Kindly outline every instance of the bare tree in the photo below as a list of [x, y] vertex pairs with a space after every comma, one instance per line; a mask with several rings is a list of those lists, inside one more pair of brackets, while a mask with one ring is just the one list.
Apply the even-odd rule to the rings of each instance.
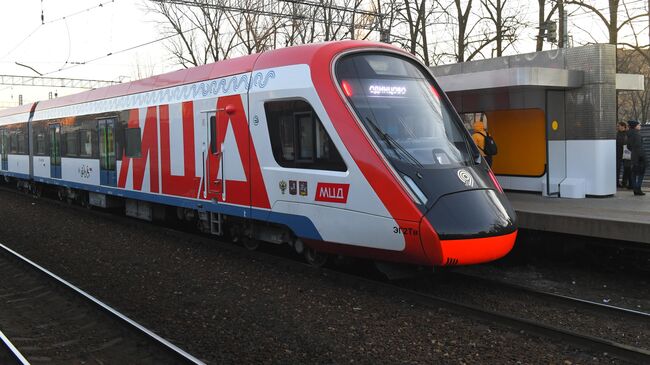
[[538, 0], [538, 33], [536, 39], [536, 51], [542, 51], [544, 42], [543, 35], [544, 37], [544, 24], [547, 24], [551, 19], [558, 8], [559, 2], [556, 2], [551, 8], [547, 15], [545, 10], [548, 0]]
[[227, 18], [231, 28], [233, 29], [234, 35], [239, 41], [244, 50], [245, 55], [264, 51], [270, 49], [275, 48], [277, 39], [276, 35], [278, 28], [282, 21], [280, 17], [274, 15], [271, 9], [267, 9], [267, 2], [263, 0], [244, 0], [238, 4], [244, 9], [253, 9], [256, 11], [235, 12], [231, 11], [227, 13]]
[[408, 32], [408, 37], [398, 37], [396, 42], [411, 53], [420, 57], [426, 65], [431, 65], [431, 60], [429, 50], [428, 32], [430, 31], [429, 25], [434, 21], [433, 16], [436, 2], [421, 0], [402, 0], [401, 6], [398, 10], [399, 23], [404, 25]]
[[[636, 119], [645, 122], [650, 122], [650, 39], [644, 46], [645, 31], [650, 29], [650, 20], [644, 27], [637, 27], [634, 22], [630, 22], [631, 37], [629, 42], [620, 42], [618, 43], [628, 49], [617, 49], [617, 72], [628, 73], [639, 73], [644, 75], [644, 91], [626, 91], [618, 93], [619, 118], [623, 120], [628, 119]], [[623, 5], [625, 13], [627, 19], [633, 18], [632, 11], [625, 2]]]
[[524, 20], [519, 4], [515, 4], [515, 6], [508, 6], [509, 0], [481, 0], [482, 8], [485, 13], [484, 17], [490, 24], [490, 28], [494, 30], [494, 37], [496, 56], [501, 57], [504, 51], [516, 41], [518, 37], [518, 32], [527, 25]]
[[619, 91], [617, 94], [618, 98], [618, 116], [619, 120], [627, 120], [634, 119], [646, 122], [650, 122], [650, 50], [630, 49], [617, 49], [617, 72], [624, 73], [639, 73], [644, 75], [644, 91]]
[[635, 15], [626, 17], [623, 21], [619, 23], [618, 13], [619, 13], [621, 5], [624, 5], [623, 0], [608, 0], [608, 7], [604, 9], [598, 9], [597, 7], [586, 1], [569, 0], [564, 3], [569, 4], [576, 5], [594, 14], [602, 21], [606, 28], [608, 33], [608, 44], [618, 44], [618, 36], [621, 29], [630, 24], [636, 19], [643, 18], [648, 16], [648, 12], [639, 13]]
[[[237, 45], [232, 35], [223, 32], [225, 20], [225, 13], [217, 8], [223, 0], [192, 0], [186, 5], [162, 2], [148, 2], [146, 6], [149, 12], [160, 16], [165, 20], [158, 23], [163, 33], [178, 35], [169, 41], [167, 47], [174, 60], [184, 67], [189, 67], [217, 61], [228, 57]], [[213, 7], [205, 6], [198, 6], [199, 3], [213, 5]]]
[[490, 31], [489, 26], [485, 23], [486, 18], [479, 13], [475, 14], [472, 12], [473, 0], [468, 0], [464, 7], [461, 0], [454, 0], [451, 5], [442, 9], [447, 16], [447, 23], [451, 25], [456, 25], [452, 36], [454, 45], [454, 52], [452, 56], [456, 62], [464, 62], [469, 61], [480, 55], [484, 56], [483, 51], [489, 44], [496, 40], [495, 32]]

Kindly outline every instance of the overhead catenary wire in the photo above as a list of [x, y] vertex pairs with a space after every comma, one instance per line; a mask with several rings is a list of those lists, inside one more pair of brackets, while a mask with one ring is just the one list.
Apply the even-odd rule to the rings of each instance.
[[[0, 57], [0, 60], [4, 59], [11, 54], [17, 49], [21, 47], [25, 42], [44, 26], [66, 20], [77, 15], [88, 12], [95, 9], [102, 8], [106, 5], [114, 3], [117, 0], [113, 0], [102, 2], [94, 6], [83, 9], [49, 21], [45, 21], [43, 6], [43, 0], [41, 0], [41, 23], [36, 27], [24, 38], [20, 41], [11, 49], [7, 53]], [[67, 28], [67, 22], [66, 25]]]

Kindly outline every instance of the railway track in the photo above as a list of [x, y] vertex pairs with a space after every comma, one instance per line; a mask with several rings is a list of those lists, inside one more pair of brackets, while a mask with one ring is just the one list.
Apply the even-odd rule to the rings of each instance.
[[4, 245], [0, 243], [0, 277], [7, 278], [0, 283], [0, 325], [4, 331], [1, 337], [5, 348], [0, 351], [0, 363], [28, 364], [32, 362], [59, 363], [144, 363], [167, 364], [203, 364], [203, 362], [189, 354], [95, 298]]
[[25, 365], [30, 364], [19, 351], [15, 347], [11, 341], [6, 337], [2, 331], [0, 331], [0, 342], [1, 340], [0, 349], [0, 364], [14, 364]]
[[[610, 355], [614, 357], [635, 363], [646, 364], [650, 363], [650, 350], [643, 348], [620, 343], [604, 338], [574, 331], [566, 328], [553, 325], [515, 315], [489, 310], [482, 307], [415, 290], [409, 290], [402, 288], [396, 288], [417, 302], [427, 306], [427, 302], [434, 303], [459, 311], [468, 315], [505, 325], [512, 328], [525, 331], [558, 340], [591, 350], [597, 353]], [[585, 301], [578, 300], [573, 302], [585, 305]], [[642, 317], [647, 320], [646, 316]]]
[[[409, 289], [400, 284], [386, 282], [327, 268], [317, 269], [303, 262], [281, 255], [273, 254], [261, 251], [249, 251], [243, 247], [224, 242], [217, 241], [212, 237], [136, 220], [127, 217], [94, 210], [89, 214], [96, 214], [119, 224], [124, 224], [145, 230], [162, 231], [167, 235], [184, 240], [210, 245], [220, 244], [220, 249], [233, 251], [256, 260], [264, 260], [275, 265], [303, 273], [317, 273], [343, 285], [379, 293], [388, 296], [400, 298], [410, 303], [434, 309], [443, 308], [486, 322], [498, 324], [512, 329], [518, 332], [527, 332], [565, 344], [569, 344], [599, 356], [611, 357], [634, 363], [646, 364], [650, 363], [650, 350], [617, 342], [604, 338], [574, 331], [520, 316], [488, 310], [478, 305], [469, 304], [419, 290]], [[633, 313], [637, 311], [619, 311], [609, 307], [619, 313], [637, 316], [647, 320], [647, 313]], [[581, 306], [593, 306], [580, 299], [571, 302]], [[66, 204], [51, 200], [51, 204]], [[80, 207], [71, 207], [75, 209], [85, 209]], [[541, 293], [533, 295], [547, 295]]]
[[[488, 310], [479, 306], [467, 304], [459, 301], [451, 300], [442, 296], [406, 288], [401, 284], [382, 281], [327, 268], [319, 269], [301, 261], [292, 259], [285, 256], [257, 251], [251, 252], [242, 247], [230, 244], [225, 244], [221, 246], [238, 251], [257, 259], [270, 261], [279, 266], [310, 273], [319, 272], [333, 280], [344, 285], [351, 285], [361, 289], [374, 291], [393, 297], [399, 297], [409, 302], [436, 309], [442, 307], [484, 321], [500, 324], [518, 331], [523, 331], [559, 341], [571, 344], [579, 348], [590, 350], [595, 354], [610, 356], [634, 363], [645, 364], [650, 364], [650, 350], [617, 342], [604, 338], [573, 331], [568, 329], [521, 317]], [[195, 240], [214, 243], [214, 239], [199, 234], [189, 233]], [[188, 233], [166, 228], [169, 234], [173, 234], [187, 238]], [[646, 313], [633, 314], [633, 311], [619, 310], [622, 312], [636, 316], [640, 316], [645, 320], [649, 319]], [[585, 301], [575, 300], [582, 305], [587, 305]]]
[[608, 316], [618, 317], [625, 316], [631, 319], [646, 322], [650, 325], [650, 313], [607, 304], [594, 301], [542, 290], [531, 287], [490, 278], [464, 273], [454, 271], [447, 274], [453, 276], [463, 279], [477, 282], [497, 288], [505, 288], [520, 291], [545, 300], [551, 300], [560, 303], [567, 303], [572, 306], [581, 307], [587, 310], [598, 312]]

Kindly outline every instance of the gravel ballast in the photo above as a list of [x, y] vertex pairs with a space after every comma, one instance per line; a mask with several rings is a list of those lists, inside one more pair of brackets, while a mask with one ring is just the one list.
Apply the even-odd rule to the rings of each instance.
[[449, 310], [425, 308], [400, 299], [349, 286], [331, 279], [319, 271], [294, 271], [289, 267], [279, 267], [236, 250], [224, 249], [224, 243], [206, 244], [170, 236], [146, 223], [121, 224], [94, 213], [0, 189], [0, 241], [96, 296], [196, 356], [210, 363], [466, 363], [610, 363], [614, 360], [602, 354], [590, 354], [554, 341], [464, 317]]

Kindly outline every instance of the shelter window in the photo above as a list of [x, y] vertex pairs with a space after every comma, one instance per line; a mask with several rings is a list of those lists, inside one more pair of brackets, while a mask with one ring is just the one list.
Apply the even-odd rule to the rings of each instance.
[[141, 157], [141, 130], [138, 126], [138, 128], [129, 128], [125, 129], [125, 153], [126, 157], [137, 158]]
[[289, 100], [287, 101], [275, 101], [265, 103], [267, 122], [273, 152], [276, 162], [281, 166], [291, 168], [300, 168], [339, 171], [346, 171], [347, 167], [313, 108], [306, 102], [302, 100]]

